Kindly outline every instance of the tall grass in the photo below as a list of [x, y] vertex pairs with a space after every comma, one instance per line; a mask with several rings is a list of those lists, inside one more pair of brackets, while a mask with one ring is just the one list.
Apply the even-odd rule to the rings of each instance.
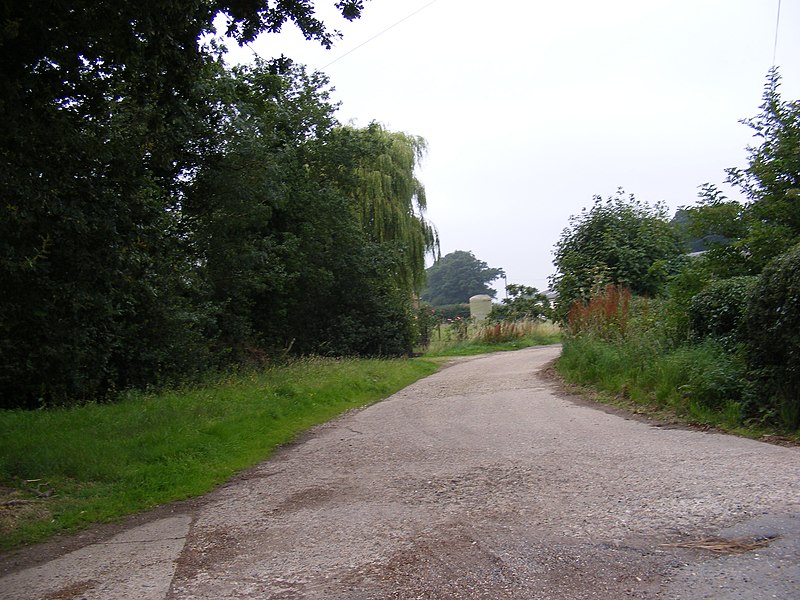
[[610, 286], [583, 305], [576, 305], [570, 312], [570, 319], [562, 353], [556, 368], [568, 382], [592, 387], [621, 402], [663, 410], [687, 421], [740, 431], [749, 426], [755, 434], [759, 424], [747, 419], [751, 391], [748, 382], [746, 365], [742, 355], [709, 338], [698, 344], [676, 334], [676, 328], [667, 303], [633, 297]]
[[681, 347], [670, 350], [657, 350], [655, 345], [631, 339], [612, 342], [581, 336], [566, 340], [557, 367], [567, 381], [581, 385], [589, 385], [609, 394], [616, 395], [640, 405], [667, 409], [693, 422], [732, 427], [742, 426], [742, 410], [745, 390], [741, 379], [743, 368], [741, 361], [711, 344]]
[[289, 441], [300, 432], [352, 408], [368, 405], [435, 371], [436, 366], [424, 360], [345, 360], [305, 359], [283, 367], [226, 376], [202, 386], [152, 395], [134, 394], [114, 404], [94, 404], [68, 409], [0, 412], [0, 489], [16, 508], [0, 518], [0, 547], [5, 548], [42, 539], [53, 533], [113, 519], [163, 503], [203, 494], [236, 473], [268, 457], [275, 447]]
[[554, 344], [561, 341], [561, 333], [559, 327], [552, 323], [535, 320], [523, 321], [477, 324], [469, 322], [442, 325], [434, 330], [429, 346], [425, 350], [425, 356], [438, 357], [470, 355], [501, 351], [515, 350], [533, 346]]

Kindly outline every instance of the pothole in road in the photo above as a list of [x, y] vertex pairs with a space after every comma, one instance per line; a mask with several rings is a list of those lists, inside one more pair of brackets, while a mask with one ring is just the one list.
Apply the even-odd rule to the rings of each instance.
[[717, 554], [740, 554], [764, 548], [768, 546], [780, 536], [768, 536], [749, 538], [741, 538], [729, 539], [718, 537], [712, 537], [676, 543], [666, 544], [661, 544], [661, 547], [679, 548], [705, 550]]

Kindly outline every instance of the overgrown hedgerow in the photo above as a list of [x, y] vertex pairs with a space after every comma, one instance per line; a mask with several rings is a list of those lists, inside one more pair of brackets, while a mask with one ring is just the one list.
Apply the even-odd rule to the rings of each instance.
[[800, 245], [796, 245], [787, 253], [778, 257], [765, 267], [754, 289], [746, 320], [746, 337], [749, 365], [759, 384], [760, 401], [764, 404], [763, 410], [775, 412], [790, 428], [797, 429], [800, 425]]
[[725, 348], [730, 350], [743, 341], [743, 328], [748, 305], [756, 285], [758, 277], [744, 276], [726, 279], [714, 282], [692, 298], [689, 308], [689, 316], [691, 335], [699, 341], [710, 337], [717, 340]]

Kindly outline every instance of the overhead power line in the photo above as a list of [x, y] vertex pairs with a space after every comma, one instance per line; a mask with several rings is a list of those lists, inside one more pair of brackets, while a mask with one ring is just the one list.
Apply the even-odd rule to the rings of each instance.
[[777, 16], [776, 23], [774, 44], [772, 65], [774, 68], [776, 64], [776, 60], [778, 41], [779, 29], [781, 10], [781, 0], [778, 0]]
[[437, 2], [439, 0], [432, 0], [432, 1], [406, 16], [378, 33], [322, 67], [322, 70], [326, 69], [337, 62], [381, 36], [402, 23], [416, 15]]

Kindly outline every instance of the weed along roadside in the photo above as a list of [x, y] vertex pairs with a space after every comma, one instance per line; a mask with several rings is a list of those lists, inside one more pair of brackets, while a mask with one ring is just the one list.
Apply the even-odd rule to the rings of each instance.
[[792, 412], [782, 413], [771, 406], [769, 398], [758, 392], [747, 369], [741, 344], [729, 347], [715, 339], [674, 342], [669, 303], [665, 300], [632, 297], [627, 290], [609, 286], [584, 304], [576, 304], [570, 313], [563, 344], [563, 351], [555, 366], [563, 381], [576, 387], [568, 391], [638, 414], [648, 415], [660, 420], [707, 429], [712, 428], [747, 437], [790, 445], [800, 444], [800, 432], [795, 425], [796, 417]]
[[239, 471], [266, 459], [276, 447], [290, 441], [301, 432], [349, 410], [367, 406], [438, 370], [436, 363], [423, 359], [332, 359], [312, 358], [296, 360], [285, 366], [227, 375], [205, 385], [150, 395], [137, 392], [113, 404], [92, 404], [63, 409], [0, 412], [0, 543], [3, 550], [45, 539], [53, 534], [77, 530], [93, 523], [106, 522], [165, 503], [204, 494]]

